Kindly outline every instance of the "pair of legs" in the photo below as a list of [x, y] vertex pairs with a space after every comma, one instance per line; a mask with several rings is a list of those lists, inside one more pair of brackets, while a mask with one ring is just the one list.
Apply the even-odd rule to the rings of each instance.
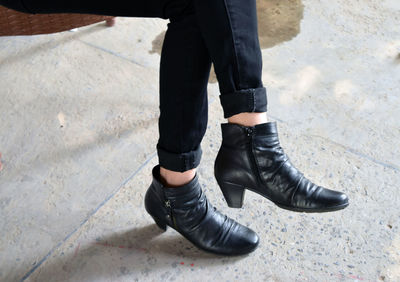
[[206, 130], [208, 117], [207, 86], [211, 63], [214, 63], [221, 93], [220, 101], [224, 111], [224, 116], [231, 122], [252, 125], [266, 121], [266, 93], [261, 80], [262, 59], [258, 41], [256, 6], [255, 0], [249, 3], [239, 0], [226, 2], [221, 0], [208, 0], [204, 1], [188, 1], [189, 5], [185, 12], [178, 20], [172, 19], [168, 26], [161, 55], [160, 72], [160, 116], [159, 127], [160, 137], [157, 147], [160, 166], [160, 173], [164, 183], [170, 187], [177, 187], [188, 183], [194, 176], [202, 154], [200, 144]]
[[182, 14], [178, 18], [172, 17], [168, 26], [161, 55], [160, 70], [160, 113], [159, 128], [160, 138], [157, 145], [160, 167], [160, 173], [165, 185], [172, 187], [177, 187], [187, 183], [194, 177], [196, 168], [200, 162], [202, 152], [200, 146], [201, 141], [206, 131], [208, 115], [207, 88], [211, 62], [214, 63], [221, 93], [220, 100], [224, 111], [224, 115], [229, 121], [252, 125], [266, 121], [266, 93], [261, 80], [262, 59], [258, 41], [256, 6], [255, 0], [245, 4], [240, 0], [227, 1], [219, 0], [207, 0], [203, 1], [189, 0]]
[[157, 147], [162, 179], [171, 187], [181, 185], [190, 181], [195, 173], [195, 168], [199, 165], [202, 153], [200, 145], [206, 130], [208, 117], [207, 87], [211, 64], [213, 63], [219, 84], [220, 92], [220, 101], [224, 111], [224, 116], [228, 121], [245, 125], [253, 125], [267, 121], [266, 114], [267, 107], [266, 90], [261, 82], [262, 59], [258, 40], [256, 0], [153, 0], [131, 1], [116, 0], [111, 3], [91, 0], [81, 1], [75, 0], [71, 1], [29, 0], [16, 1], [10, 0], [0, 0], [3, 5], [31, 13], [81, 13], [136, 17], [156, 17], [170, 20], [163, 44], [160, 65], [160, 103], [159, 136]]

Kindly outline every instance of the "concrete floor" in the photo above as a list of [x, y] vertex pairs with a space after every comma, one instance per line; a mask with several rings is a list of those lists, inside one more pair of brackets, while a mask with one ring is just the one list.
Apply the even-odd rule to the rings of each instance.
[[162, 234], [143, 209], [143, 196], [151, 181], [151, 169], [158, 161], [155, 149], [158, 136], [158, 69], [160, 48], [167, 21], [156, 19], [118, 18], [115, 26], [109, 29], [102, 23], [67, 32], [41, 36], [0, 38], [0, 149], [3, 167], [0, 175], [0, 281], [157, 281], [356, 281], [400, 281], [400, 221], [398, 184], [400, 180], [400, 5], [398, 0], [329, 1], [304, 0], [259, 0], [260, 39], [263, 50], [263, 80], [268, 89], [269, 116], [278, 122], [281, 141], [292, 162], [311, 179], [330, 188], [346, 192], [352, 202], [344, 211], [324, 214], [304, 214], [282, 210], [254, 193], [247, 193], [244, 207], [240, 210], [227, 208], [213, 175], [213, 163], [220, 145], [220, 123], [224, 121], [214, 74], [209, 80], [209, 125], [202, 144], [203, 158], [198, 170], [203, 187], [212, 203], [220, 210], [256, 231], [262, 239], [259, 248], [248, 256], [229, 258], [212, 255], [200, 251], [171, 229]]

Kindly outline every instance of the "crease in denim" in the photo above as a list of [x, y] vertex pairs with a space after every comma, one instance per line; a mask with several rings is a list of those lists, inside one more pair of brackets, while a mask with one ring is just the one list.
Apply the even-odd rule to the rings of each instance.
[[236, 85], [237, 91], [237, 89], [241, 89], [241, 82], [238, 57], [236, 46], [236, 43], [234, 31], [233, 27], [232, 22], [231, 16], [229, 10], [229, 6], [227, 2], [227, 0], [222, 0], [224, 1], [224, 5], [228, 19], [230, 30], [231, 28], [232, 39], [234, 54], [234, 59], [235, 70], [237, 74], [238, 85]]

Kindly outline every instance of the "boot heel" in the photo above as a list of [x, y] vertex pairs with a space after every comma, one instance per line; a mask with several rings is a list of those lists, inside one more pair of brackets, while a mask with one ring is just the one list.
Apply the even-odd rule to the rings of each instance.
[[219, 183], [219, 185], [221, 189], [225, 199], [229, 207], [234, 208], [241, 208], [243, 205], [244, 196], [245, 192], [245, 187], [243, 186], [227, 182], [221, 182], [223, 183]]
[[157, 226], [164, 231], [166, 231], [167, 227], [166, 223], [159, 220], [154, 217], [152, 217], [154, 220]]

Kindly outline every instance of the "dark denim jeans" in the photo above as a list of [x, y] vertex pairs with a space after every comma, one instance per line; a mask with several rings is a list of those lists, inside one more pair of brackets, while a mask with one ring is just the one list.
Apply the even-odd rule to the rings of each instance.
[[267, 95], [261, 79], [262, 59], [258, 36], [256, 4], [256, 0], [139, 0], [132, 1], [120, 0], [107, 1], [87, 0], [0, 0], [1, 5], [30, 13], [81, 13], [133, 17], [154, 17], [170, 20], [163, 44], [160, 65], [160, 100], [159, 139], [156, 147], [160, 165], [170, 170], [182, 172], [199, 166], [202, 153], [200, 144], [207, 128], [208, 115], [207, 86], [211, 66], [213, 62], [219, 84], [221, 104], [225, 118], [244, 112], [267, 112]]

